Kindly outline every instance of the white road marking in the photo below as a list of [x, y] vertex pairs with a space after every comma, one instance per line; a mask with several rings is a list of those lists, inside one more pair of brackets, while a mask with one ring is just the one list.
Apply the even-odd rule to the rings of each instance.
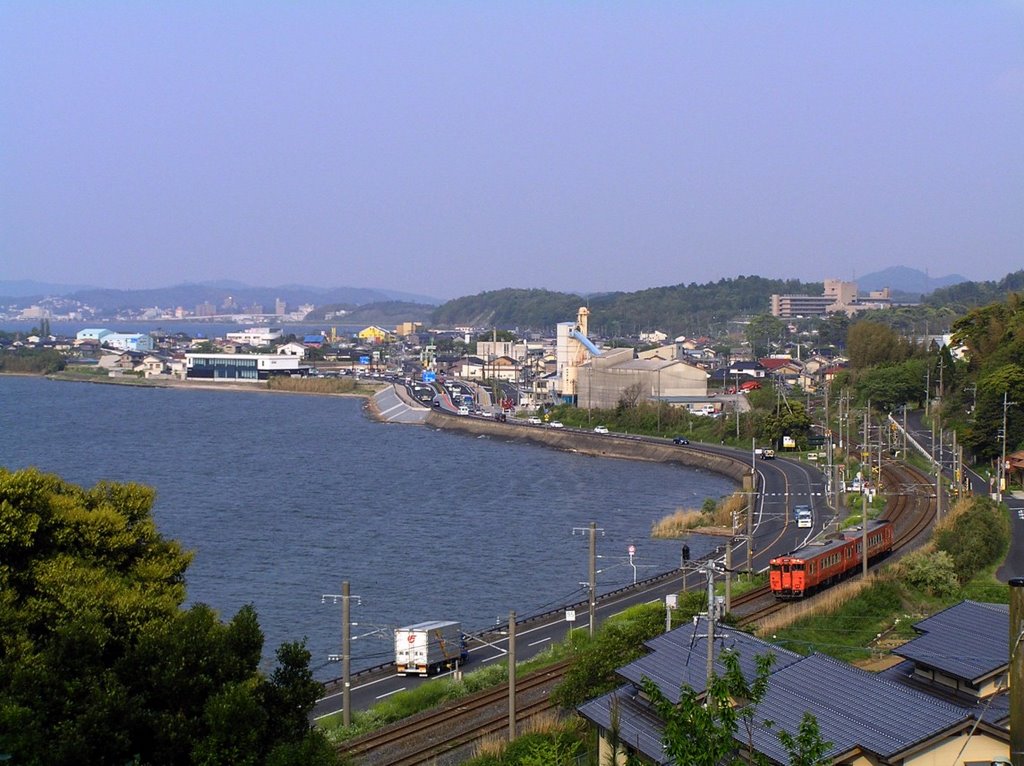
[[406, 687], [402, 687], [375, 697], [378, 701], [398, 692], [406, 690]]
[[535, 646], [544, 643], [551, 640], [551, 637], [547, 637], [531, 643], [530, 643], [526, 645], [530, 647]]

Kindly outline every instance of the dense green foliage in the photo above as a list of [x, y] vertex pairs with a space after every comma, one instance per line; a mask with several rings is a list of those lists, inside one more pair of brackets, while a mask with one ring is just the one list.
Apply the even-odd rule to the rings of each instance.
[[959, 590], [960, 584], [953, 558], [946, 551], [915, 551], [903, 558], [899, 563], [898, 568], [900, 575], [906, 584], [931, 596], [944, 597], [951, 596]]
[[765, 696], [774, 655], [757, 656], [755, 678], [748, 682], [741, 670], [738, 653], [724, 650], [718, 657], [727, 670], [721, 675], [713, 674], [703, 695], [684, 683], [681, 689], [679, 704], [673, 704], [650, 678], [642, 679], [642, 688], [663, 722], [662, 740], [665, 753], [677, 763], [692, 766], [739, 766], [744, 763], [740, 756], [740, 726], [752, 727], [757, 706]]
[[846, 347], [851, 366], [855, 369], [861, 369], [880, 364], [902, 362], [913, 356], [915, 349], [913, 345], [888, 326], [877, 322], [862, 320], [851, 325], [847, 336]]
[[957, 577], [961, 583], [967, 582], [985, 569], [1002, 560], [1009, 546], [1011, 531], [1010, 523], [1004, 507], [987, 497], [977, 496], [957, 506], [951, 515], [935, 528], [935, 546], [951, 558]]
[[711, 418], [692, 414], [684, 409], [663, 404], [659, 406], [648, 402], [639, 402], [631, 406], [621, 403], [616, 409], [580, 408], [569, 405], [558, 405], [548, 409], [549, 420], [557, 420], [570, 427], [591, 428], [596, 425], [604, 425], [614, 432], [668, 437], [681, 435], [694, 441], [706, 441], [718, 443], [734, 428], [733, 422], [725, 423], [723, 418]]
[[774, 280], [753, 276], [742, 276], [700, 285], [694, 283], [654, 288], [628, 293], [614, 293], [583, 297], [578, 295], [540, 290], [507, 289], [487, 292], [450, 301], [435, 309], [432, 320], [437, 324], [511, 327], [549, 329], [559, 322], [573, 321], [580, 306], [588, 305], [597, 323], [591, 325], [592, 334], [607, 337], [658, 327], [672, 335], [681, 333], [696, 334], [710, 333], [714, 326], [720, 331], [727, 321], [739, 315], [766, 312], [772, 293], [821, 293], [822, 283], [802, 283], [797, 280]]
[[455, 326], [459, 325], [537, 328], [552, 328], [559, 322], [575, 320], [579, 306], [588, 305], [586, 300], [576, 295], [537, 289], [506, 289], [484, 292], [473, 296], [461, 297], [445, 303], [433, 311], [432, 319], [435, 324]]
[[[663, 693], [656, 683], [647, 678], [643, 678], [642, 687], [664, 724], [662, 741], [665, 753], [677, 763], [693, 766], [744, 766], [747, 762], [741, 754], [741, 748], [751, 753], [754, 763], [767, 764], [766, 759], [752, 748], [752, 735], [757, 724], [757, 708], [767, 692], [774, 655], [755, 656], [756, 667], [754, 677], [748, 680], [742, 673], [738, 653], [725, 651], [718, 657], [725, 668], [724, 674], [712, 676], [705, 694], [700, 694], [688, 685], [682, 685], [679, 704], [673, 704]], [[825, 756], [832, 748], [832, 743], [821, 740], [817, 721], [812, 714], [805, 713], [796, 735], [779, 729], [778, 736], [789, 754], [791, 764], [814, 766], [828, 762]], [[761, 721], [769, 729], [775, 724], [770, 721]]]
[[1004, 302], [1011, 293], [1024, 292], [1024, 269], [1009, 274], [997, 281], [965, 282], [936, 290], [925, 299], [925, 303], [930, 306], [951, 308], [958, 313], [995, 302]]
[[[943, 409], [944, 415], [954, 415], [976, 401], [973, 416], [961, 433], [963, 442], [979, 457], [990, 458], [999, 454], [1002, 447], [1001, 431], [1004, 401], [1024, 402], [1024, 297], [1013, 293], [1006, 302], [972, 310], [954, 324], [954, 341], [966, 345], [969, 352], [964, 384], [951, 389], [955, 394]], [[1007, 408], [1006, 441], [1009, 452], [1024, 445], [1024, 409], [1018, 406]]]
[[592, 639], [581, 632], [574, 633], [574, 661], [566, 676], [552, 694], [552, 701], [559, 706], [572, 709], [588, 699], [611, 690], [619, 683], [616, 676], [617, 668], [641, 656], [644, 652], [643, 643], [664, 631], [664, 608], [656, 604], [648, 604], [628, 610], [618, 619], [604, 623]]
[[20, 373], [51, 374], [64, 369], [65, 361], [61, 353], [53, 349], [31, 349], [26, 348], [0, 352], [0, 372], [9, 373]]
[[857, 399], [862, 402], [870, 401], [874, 409], [884, 412], [891, 412], [906, 404], [921, 403], [926, 399], [926, 374], [928, 363], [923, 359], [911, 359], [905, 362], [884, 364], [864, 370], [857, 375], [856, 382]]
[[268, 679], [257, 671], [264, 641], [253, 608], [245, 607], [226, 625], [203, 604], [182, 611], [185, 594], [184, 575], [191, 557], [175, 542], [161, 538], [151, 516], [154, 491], [143, 486], [102, 483], [86, 490], [34, 470], [11, 472], [0, 468], [0, 749], [21, 764], [227, 763], [246, 764], [332, 764], [333, 752], [318, 734], [310, 732], [306, 717], [322, 688], [308, 671], [309, 653], [302, 644], [282, 644], [277, 653], [277, 668]]
[[480, 755], [465, 762], [466, 766], [578, 766], [578, 756], [584, 747], [580, 732], [567, 728], [562, 728], [550, 733], [529, 733], [520, 736], [510, 743], [500, 755]]

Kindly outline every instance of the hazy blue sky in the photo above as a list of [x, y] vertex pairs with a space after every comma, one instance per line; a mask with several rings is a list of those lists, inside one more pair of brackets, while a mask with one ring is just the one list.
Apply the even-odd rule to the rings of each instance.
[[850, 278], [894, 264], [988, 280], [1024, 266], [1024, 2], [875, 1], [645, 2], [177, 2], [0, 0], [0, 279], [34, 279], [127, 288], [229, 278], [257, 285], [299, 283], [391, 288], [444, 298], [510, 286], [585, 291], [628, 290], [747, 274], [808, 279]]

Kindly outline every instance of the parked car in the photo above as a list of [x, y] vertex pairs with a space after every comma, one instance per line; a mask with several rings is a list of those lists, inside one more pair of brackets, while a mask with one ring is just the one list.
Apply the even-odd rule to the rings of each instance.
[[559, 421], [552, 421], [548, 423], [548, 427], [559, 429], [564, 428], [564, 425]]
[[527, 423], [533, 425], [542, 425], [542, 420], [538, 417], [527, 417]]
[[602, 434], [608, 434], [609, 430], [606, 426], [598, 425], [593, 429], [595, 433]]
[[677, 445], [689, 445], [689, 441], [685, 438], [680, 436], [673, 437], [673, 443]]

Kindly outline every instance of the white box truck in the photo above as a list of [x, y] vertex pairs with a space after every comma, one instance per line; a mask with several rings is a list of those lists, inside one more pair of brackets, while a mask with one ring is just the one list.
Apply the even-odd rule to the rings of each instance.
[[395, 662], [398, 675], [413, 675], [428, 676], [442, 669], [455, 667], [456, 663], [462, 664], [468, 656], [465, 642], [460, 623], [455, 621], [427, 621], [399, 628], [395, 631]]

